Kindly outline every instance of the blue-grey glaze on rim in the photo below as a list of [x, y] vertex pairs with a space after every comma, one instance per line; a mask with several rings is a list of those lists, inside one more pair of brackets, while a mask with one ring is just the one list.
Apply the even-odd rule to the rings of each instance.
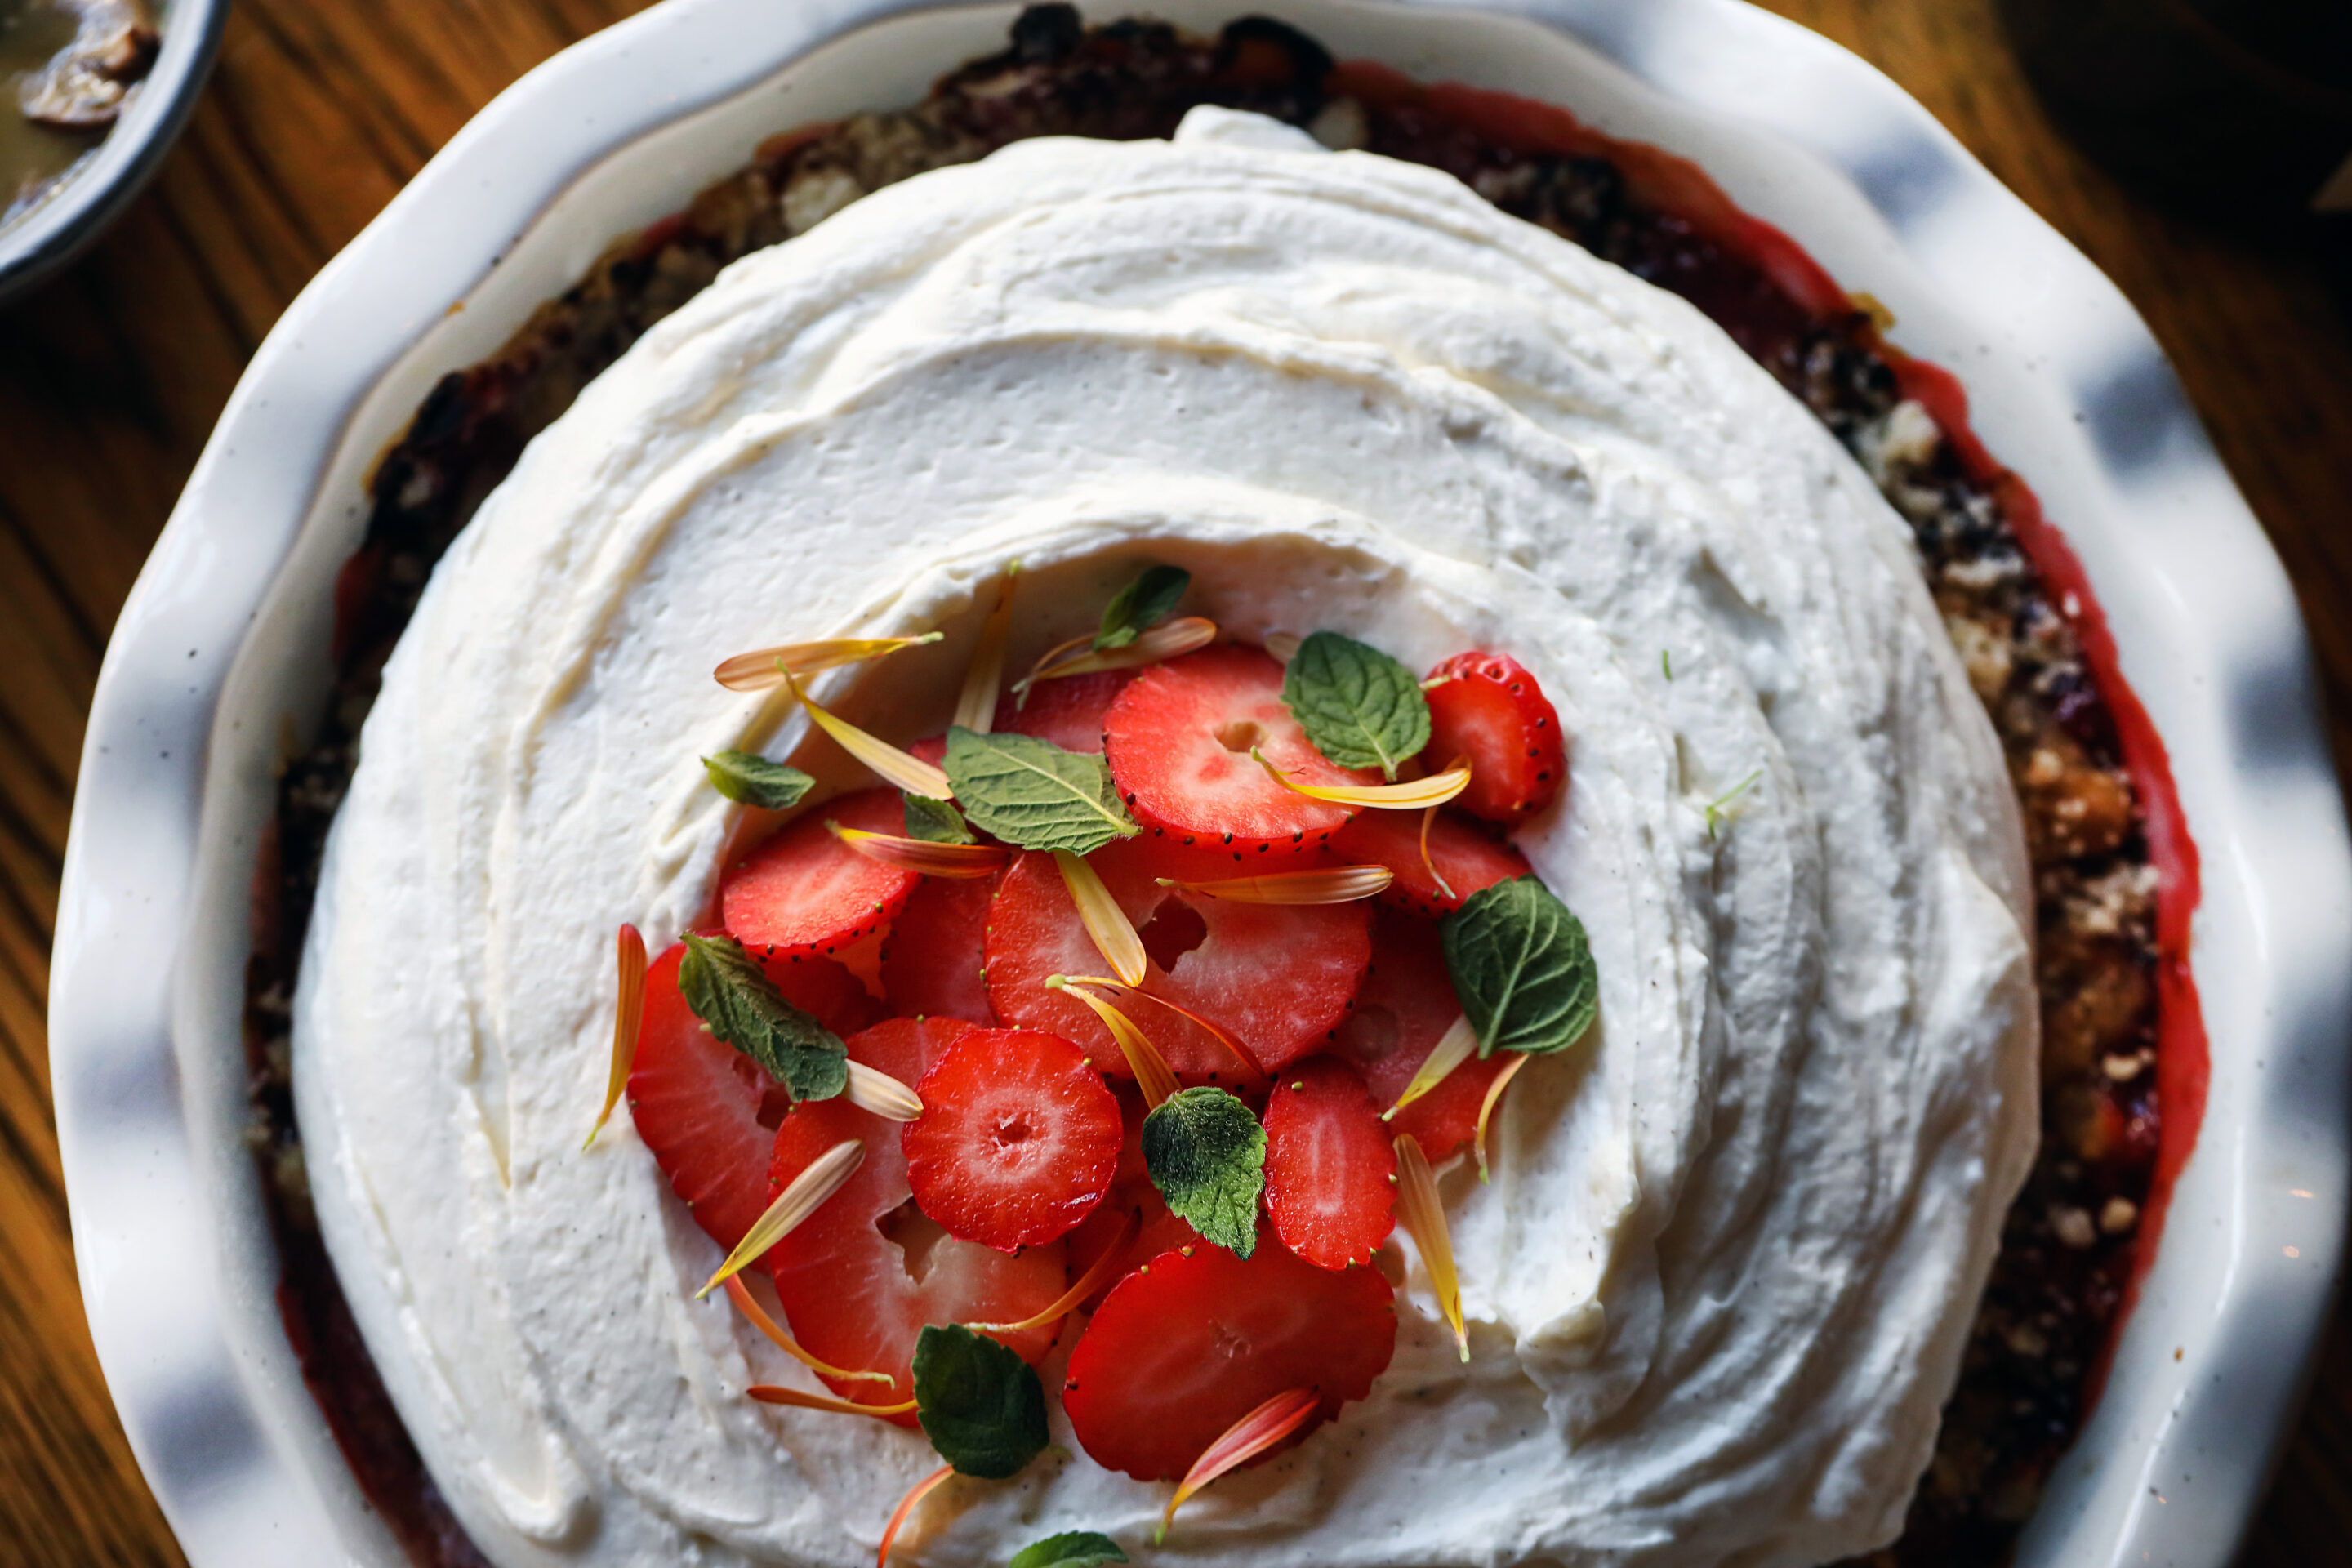
[[[122, 614], [94, 700], [65, 872], [51, 996], [51, 1065], [79, 1272], [100, 1355], [141, 1463], [195, 1564], [398, 1563], [311, 1405], [276, 1313], [276, 1262], [242, 1127], [244, 914], [284, 720], [307, 721], [325, 689], [326, 584], [364, 523], [358, 479], [440, 371], [477, 360], [615, 237], [658, 216], [747, 156], [760, 132], [919, 96], [931, 75], [994, 45], [1014, 7], [932, 10], [898, 1], [674, 0], [556, 57], [499, 98], [304, 291], [256, 355]], [[2352, 861], [2301, 625], [2283, 571], [2212, 452], [2154, 342], [2120, 294], [1885, 77], [1819, 37], [1731, 0], [1503, 0], [1476, 7], [1300, 0], [1275, 7], [1348, 57], [1568, 103], [1595, 127], [1695, 157], [1744, 209], [1786, 230], [1847, 287], [1868, 289], [1895, 310], [1895, 342], [1961, 377], [1979, 437], [2033, 487], [2097, 587], [2130, 679], [2165, 740], [2205, 872], [2192, 957], [2214, 1059], [2207, 1117], [2107, 1387], [2020, 1550], [2023, 1564], [2224, 1564], [2274, 1459], [2327, 1304], [2340, 1249], [2347, 1181], [2345, 1045], [2352, 1031]], [[1248, 6], [1181, 0], [1141, 8], [1205, 31]], [[1139, 7], [1087, 5], [1099, 20]]]

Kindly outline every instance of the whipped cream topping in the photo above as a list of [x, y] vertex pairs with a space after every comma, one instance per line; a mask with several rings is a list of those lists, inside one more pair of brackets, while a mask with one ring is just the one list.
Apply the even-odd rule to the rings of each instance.
[[[1570, 746], [1570, 789], [1518, 842], [1588, 927], [1600, 969], [1600, 1024], [1572, 1053], [1530, 1064], [1497, 1115], [1491, 1186], [1459, 1165], [1444, 1177], [1474, 1356], [1462, 1365], [1408, 1242], [1397, 1355], [1369, 1397], [1283, 1459], [1226, 1478], [1189, 1505], [1159, 1557], [1274, 1565], [1815, 1563], [1895, 1535], [2035, 1133], [2035, 1037], [2022, 837], [1996, 743], [1924, 592], [1904, 527], [1832, 438], [1696, 310], [1421, 167], [1320, 147], [1273, 121], [1202, 109], [1171, 143], [1037, 140], [871, 195], [798, 239], [745, 258], [639, 342], [531, 447], [439, 569], [390, 666], [330, 848], [297, 1002], [295, 1087], [318, 1208], [342, 1284], [399, 1408], [460, 1519], [498, 1564], [866, 1563], [898, 1497], [940, 1462], [918, 1432], [747, 1401], [751, 1383], [815, 1385], [699, 1285], [719, 1259], [621, 1116], [583, 1152], [607, 1070], [613, 926], [634, 921], [658, 948], [705, 911], [740, 812], [708, 788], [698, 757], [737, 745], [794, 760], [836, 788], [866, 781], [794, 711], [711, 682], [719, 658], [769, 642], [944, 630], [946, 641], [816, 683], [846, 717], [903, 742], [943, 726], [993, 584], [1021, 563], [1014, 668], [1072, 633], [1147, 559], [1192, 571], [1192, 611], [1247, 639], [1332, 627], [1422, 667], [1473, 646], [1517, 657], [1557, 703]], [[1096, 1467], [1068, 1446], [1011, 1483], [952, 1482], [901, 1541], [925, 1564], [984, 1564], [1062, 1529], [1145, 1541], [1167, 1493]]]

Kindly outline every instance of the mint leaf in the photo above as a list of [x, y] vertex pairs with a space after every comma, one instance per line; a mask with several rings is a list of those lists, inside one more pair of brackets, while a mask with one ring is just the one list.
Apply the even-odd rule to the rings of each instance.
[[977, 842], [962, 816], [952, 803], [908, 793], [904, 797], [904, 818], [907, 837], [926, 842], [968, 845]]
[[1266, 1138], [1264, 1129], [1244, 1103], [1225, 1089], [1206, 1086], [1180, 1090], [1148, 1115], [1139, 1137], [1149, 1173], [1174, 1213], [1190, 1223], [1206, 1239], [1246, 1259], [1255, 1249], [1257, 1204], [1263, 1188]]
[[1121, 805], [1102, 756], [1071, 752], [1041, 739], [1014, 733], [982, 734], [957, 725], [950, 730], [942, 765], [970, 821], [1003, 842], [1033, 850], [1065, 850], [1085, 856], [1116, 837], [1131, 837], [1140, 830]]
[[1540, 1055], [1566, 1049], [1581, 1037], [1597, 1018], [1597, 972], [1583, 927], [1572, 912], [1535, 877], [1522, 876], [1476, 891], [1439, 921], [1444, 954], [1457, 996], [1477, 1036], [1482, 1060], [1497, 1048]]
[[1180, 568], [1156, 564], [1146, 568], [1139, 577], [1118, 593], [1105, 607], [1092, 647], [1098, 651], [1130, 645], [1143, 632], [1165, 616], [1181, 597], [1192, 581], [1189, 572]]
[[1404, 666], [1384, 653], [1336, 633], [1318, 632], [1306, 638], [1286, 670], [1282, 698], [1318, 751], [1337, 766], [1353, 769], [1378, 767], [1388, 780], [1395, 780], [1399, 764], [1421, 752], [1430, 742], [1432, 718], [1419, 682]]
[[713, 788], [726, 798], [745, 805], [774, 811], [795, 806], [814, 784], [813, 777], [800, 770], [747, 752], [730, 750], [701, 759]]
[[753, 1059], [797, 1100], [822, 1100], [842, 1094], [847, 1084], [845, 1043], [812, 1016], [787, 1001], [766, 973], [734, 938], [687, 935], [678, 976], [680, 994], [713, 1036]]
[[1096, 1531], [1072, 1531], [1050, 1537], [1036, 1542], [1014, 1554], [1008, 1568], [1101, 1568], [1105, 1564], [1126, 1563], [1130, 1560], [1109, 1537]]
[[1035, 1372], [1013, 1350], [966, 1327], [929, 1325], [920, 1330], [912, 1363], [919, 1420], [936, 1450], [960, 1473], [990, 1479], [1010, 1479], [1033, 1460], [1049, 1442], [1043, 1387]]

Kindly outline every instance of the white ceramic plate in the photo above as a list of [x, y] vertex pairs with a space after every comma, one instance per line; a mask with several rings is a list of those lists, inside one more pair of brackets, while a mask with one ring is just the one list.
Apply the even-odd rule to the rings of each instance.
[[[896, 0], [674, 0], [535, 69], [481, 113], [298, 300], [254, 358], [121, 616], [96, 692], [68, 849], [52, 981], [51, 1064], [80, 1277], [98, 1350], [141, 1464], [198, 1568], [399, 1560], [354, 1485], [300, 1379], [271, 1296], [278, 1276], [254, 1166], [238, 1137], [246, 1109], [239, 1026], [248, 888], [288, 727], [309, 724], [327, 687], [331, 577], [364, 529], [363, 474], [440, 374], [484, 357], [617, 237], [674, 209], [779, 128], [918, 99], [939, 71], [1000, 46], [1013, 6], [927, 10]], [[2219, 1566], [2227, 1561], [2275, 1456], [2327, 1303], [2340, 1247], [2347, 1182], [2345, 1049], [2352, 1021], [2352, 859], [2290, 586], [2140, 321], [2116, 289], [1882, 75], [1822, 38], [1732, 0], [1503, 0], [1471, 7], [1273, 0], [1339, 55], [1563, 102], [1600, 128], [1696, 158], [1743, 207], [1788, 231], [1848, 288], [1871, 291], [1896, 313], [1898, 344], [1959, 374], [1988, 447], [2028, 480], [2084, 561], [2135, 686], [2165, 740], [2204, 869], [2192, 958], [2213, 1051], [2204, 1128], [2103, 1398], [2026, 1537], [2024, 1564]], [[1161, 0], [1151, 12], [1205, 32], [1244, 7]]]

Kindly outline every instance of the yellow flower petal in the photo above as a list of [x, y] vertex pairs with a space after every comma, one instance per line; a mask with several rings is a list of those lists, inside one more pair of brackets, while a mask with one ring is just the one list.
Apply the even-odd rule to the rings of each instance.
[[895, 1376], [887, 1373], [847, 1370], [835, 1367], [813, 1356], [778, 1325], [751, 1294], [740, 1275], [729, 1277], [725, 1288], [730, 1300], [762, 1334], [788, 1354], [818, 1373], [844, 1381], [868, 1381], [894, 1386]]
[[1268, 905], [1327, 905], [1360, 900], [1378, 894], [1391, 883], [1394, 872], [1380, 864], [1353, 866], [1201, 881], [1182, 881], [1158, 878], [1160, 885], [1224, 900]]
[[898, 650], [939, 641], [943, 634], [933, 632], [919, 636], [866, 639], [829, 639], [761, 648], [727, 658], [713, 672], [719, 683], [733, 690], [750, 692], [767, 690], [783, 683], [786, 672], [803, 677], [887, 656]]
[[696, 1293], [698, 1300], [769, 1250], [830, 1198], [857, 1168], [864, 1157], [864, 1142], [855, 1139], [842, 1142], [822, 1154], [787, 1185], [753, 1225], [714, 1276]]
[[1216, 1039], [1240, 1065], [1244, 1079], [1262, 1079], [1265, 1075], [1255, 1060], [1231, 1033], [1211, 1019], [1171, 999], [1108, 977], [1070, 976], [1066, 979], [1073, 984], [1093, 985], [1152, 1003], [1186, 1019]]
[[1440, 806], [1432, 805], [1424, 814], [1419, 838], [1420, 852], [1423, 864], [1433, 881], [1444, 897], [1450, 900], [1459, 901], [1458, 897], [1435, 865], [1430, 850], [1430, 837]]
[[983, 625], [970, 662], [952, 722], [979, 733], [990, 733], [1002, 682], [1018, 566], [1009, 567], [998, 591], [996, 601]]
[[1489, 1173], [1485, 1142], [1488, 1122], [1504, 1091], [1513, 1079], [1530, 1058], [1525, 1053], [1514, 1053], [1511, 1059], [1491, 1082], [1482, 1102], [1474, 1134], [1474, 1147], [1482, 1184], [1488, 1181]]
[[850, 848], [868, 858], [898, 868], [940, 878], [975, 879], [991, 876], [1009, 862], [1009, 852], [1003, 846], [941, 843], [845, 827], [828, 819], [828, 829]]
[[1164, 1058], [1150, 1039], [1120, 1009], [1063, 976], [1054, 974], [1045, 982], [1048, 989], [1061, 990], [1083, 1002], [1097, 1014], [1119, 1047], [1150, 1109], [1155, 1109], [1178, 1090], [1179, 1086]]
[[1116, 1270], [1123, 1252], [1141, 1228], [1140, 1211], [1129, 1210], [1114, 1240], [1081, 1278], [1050, 1306], [1017, 1322], [969, 1322], [964, 1327], [998, 1336], [1028, 1331], [1058, 1321], [1079, 1305]]
[[1054, 850], [1054, 858], [1086, 928], [1099, 952], [1120, 980], [1130, 986], [1141, 984], [1147, 971], [1147, 956], [1139, 933], [1094, 869], [1079, 856], [1065, 850]]
[[1195, 650], [1216, 639], [1216, 623], [1201, 616], [1184, 616], [1169, 620], [1140, 634], [1135, 641], [1118, 648], [1092, 650], [1090, 637], [1076, 638], [1048, 651], [1021, 684], [1024, 690], [1038, 682], [1101, 671], [1132, 668], [1173, 658]]
[[1475, 1033], [1465, 1016], [1461, 1016], [1445, 1031], [1394, 1103], [1383, 1115], [1383, 1120], [1391, 1120], [1401, 1110], [1430, 1092], [1475, 1053], [1477, 1044]]
[[632, 1066], [641, 1027], [644, 981], [647, 966], [647, 954], [642, 937], [634, 926], [624, 923], [618, 928], [617, 945], [618, 981], [613, 1044], [606, 1098], [583, 1148], [592, 1145], [623, 1095]]
[[1448, 1227], [1433, 1172], [1416, 1139], [1410, 1134], [1399, 1134], [1394, 1141], [1398, 1165], [1397, 1216], [1412, 1239], [1439, 1299], [1440, 1307], [1455, 1336], [1461, 1361], [1467, 1363], [1469, 1356], [1457, 1277]]
[[748, 1396], [761, 1403], [835, 1414], [872, 1416], [886, 1419], [916, 1411], [918, 1402], [913, 1399], [891, 1405], [871, 1405], [776, 1385], [752, 1385], [746, 1390]]
[[903, 1123], [916, 1121], [923, 1113], [923, 1103], [914, 1089], [892, 1077], [856, 1060], [847, 1062], [848, 1080], [845, 1097], [861, 1110], [887, 1121]]
[[1163, 1541], [1178, 1508], [1198, 1491], [1234, 1468], [1264, 1453], [1297, 1431], [1316, 1413], [1320, 1398], [1313, 1387], [1298, 1387], [1276, 1394], [1237, 1420], [1193, 1463], [1168, 1503], [1153, 1543]]
[[894, 785], [908, 792], [938, 799], [950, 799], [953, 792], [944, 772], [832, 715], [810, 699], [797, 679], [787, 672], [784, 682], [818, 726], [859, 762]]
[[1420, 780], [1381, 785], [1309, 785], [1297, 783], [1254, 747], [1250, 753], [1273, 778], [1286, 788], [1307, 797], [1337, 804], [1383, 809], [1417, 809], [1444, 804], [1459, 795], [1470, 780], [1471, 771], [1466, 763]]

